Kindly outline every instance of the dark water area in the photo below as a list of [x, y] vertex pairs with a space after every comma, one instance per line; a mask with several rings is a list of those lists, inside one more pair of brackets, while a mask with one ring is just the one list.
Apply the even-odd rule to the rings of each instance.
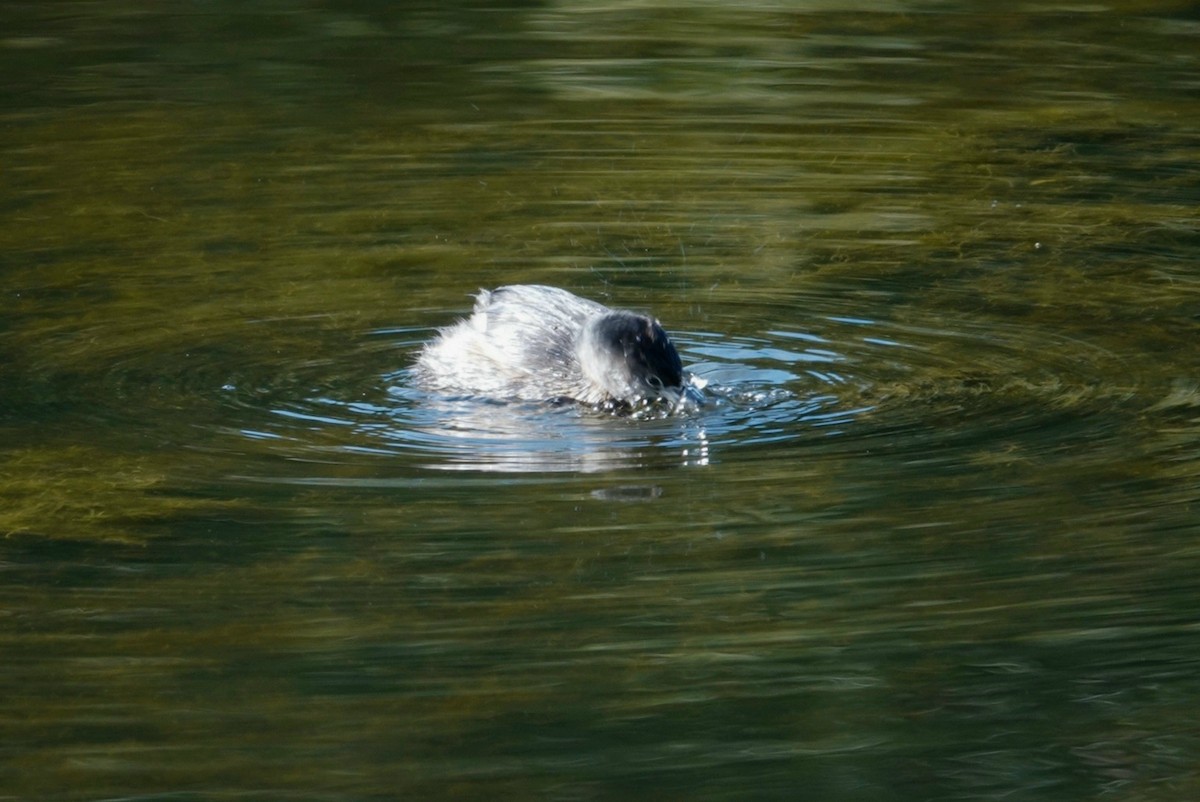
[[[0, 800], [457, 799], [1182, 800], [1200, 795], [1200, 165], [1200, 8], [1190, 2], [1023, 3], [1006, 10], [974, 2], [644, 3], [119, 2], [0, 3], [0, 764]], [[633, 419], [562, 406], [436, 397], [414, 386], [411, 367], [422, 343], [469, 310], [474, 291], [509, 283], [543, 283], [659, 317], [710, 401], [688, 414]]]

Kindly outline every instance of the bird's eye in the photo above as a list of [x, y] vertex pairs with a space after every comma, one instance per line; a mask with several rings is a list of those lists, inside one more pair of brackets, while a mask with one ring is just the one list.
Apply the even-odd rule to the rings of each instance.
[[650, 376], [647, 381], [649, 385], [650, 385], [656, 389], [661, 390], [663, 387], [663, 383], [662, 379], [657, 376]]

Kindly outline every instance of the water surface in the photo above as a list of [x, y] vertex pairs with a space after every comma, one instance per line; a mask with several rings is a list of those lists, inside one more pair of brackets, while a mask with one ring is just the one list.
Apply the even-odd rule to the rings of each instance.
[[[973, 3], [572, 4], [454, 5], [7, 3], [0, 49], [0, 270], [0, 576], [0, 798], [23, 799], [1074, 799], [1179, 800], [1200, 792], [1197, 505], [1200, 501], [1199, 127], [1195, 9], [1187, 3], [1028, 3], [997, 14]], [[467, 310], [478, 287], [539, 282], [658, 315], [712, 400], [698, 413], [638, 421], [575, 409], [428, 397], [407, 380], [419, 344]]]

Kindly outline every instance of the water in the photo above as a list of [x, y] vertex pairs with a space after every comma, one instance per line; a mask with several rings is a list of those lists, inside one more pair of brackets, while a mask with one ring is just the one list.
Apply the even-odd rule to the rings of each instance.
[[[1035, 4], [993, 14], [977, 4], [534, 4], [513, 6], [119, 3], [7, 4], [0, 48], [0, 267], [4, 274], [0, 342], [0, 799], [469, 799], [1178, 800], [1200, 792], [1197, 503], [1200, 499], [1200, 283], [1196, 269], [1200, 150], [1195, 9], [1186, 3]], [[551, 407], [429, 398], [407, 380], [419, 344], [468, 309], [477, 287], [539, 281], [659, 316], [713, 401], [698, 413], [640, 421]]]

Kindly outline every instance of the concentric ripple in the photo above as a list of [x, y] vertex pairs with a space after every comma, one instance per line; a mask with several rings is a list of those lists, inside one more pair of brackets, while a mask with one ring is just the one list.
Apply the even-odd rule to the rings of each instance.
[[[339, 332], [316, 338], [296, 322], [257, 339], [246, 329], [191, 347], [142, 341], [126, 342], [87, 371], [84, 364], [31, 383], [17, 415], [35, 416], [57, 397], [75, 406], [82, 391], [95, 400], [87, 414], [96, 431], [137, 432], [127, 422], [153, 421], [155, 438], [227, 455], [253, 472], [244, 458], [273, 460], [275, 465], [330, 464], [353, 476], [408, 470], [515, 472], [595, 472], [632, 468], [698, 466], [777, 453], [777, 447], [803, 448], [803, 458], [887, 453], [921, 460], [956, 443], [979, 445], [1025, 437], [1025, 452], [1053, 449], [1085, 423], [1095, 448], [1124, 439], [1143, 411], [1166, 404], [1182, 377], [1148, 372], [1137, 356], [1108, 350], [1102, 333], [1059, 332], [1021, 320], [913, 311], [885, 320], [850, 314], [804, 298], [810, 311], [796, 327], [767, 321], [760, 330], [746, 331], [746, 320], [794, 320], [794, 307], [753, 300], [718, 305], [727, 317], [707, 319], [712, 328], [743, 329], [738, 334], [677, 330], [672, 334], [687, 368], [704, 387], [707, 404], [684, 414], [637, 419], [593, 412], [570, 405], [514, 404], [433, 396], [412, 386], [410, 367], [418, 348], [434, 332], [425, 326]], [[59, 347], [58, 358], [71, 365], [71, 351]]]
[[[302, 397], [270, 396], [257, 424], [241, 429], [243, 436], [287, 450], [295, 460], [398, 458], [421, 469], [508, 472], [596, 472], [627, 468], [706, 465], [758, 445], [794, 442], [821, 454], [930, 451], [956, 441], [983, 441], [1043, 430], [1113, 410], [1113, 403], [1136, 393], [1135, 387], [1115, 388], [1101, 379], [1112, 374], [1116, 356], [1095, 345], [1022, 327], [957, 321], [954, 327], [921, 325], [825, 315], [806, 330], [771, 328], [757, 335], [724, 336], [707, 332], [680, 332], [674, 335], [684, 362], [704, 387], [707, 404], [686, 414], [645, 419], [626, 418], [565, 406], [436, 397], [413, 387], [409, 365], [420, 342], [432, 332], [408, 328], [372, 332], [365, 354], [336, 363], [359, 365], [359, 375], [333, 376]], [[230, 400], [244, 407], [256, 397], [240, 389]], [[366, 375], [371, 363], [382, 371]]]
[[[728, 340], [714, 334], [684, 335], [676, 338], [682, 354], [700, 383], [705, 384], [706, 404], [700, 409], [672, 416], [622, 417], [568, 405], [516, 403], [438, 397], [414, 388], [408, 366], [381, 374], [373, 391], [353, 398], [324, 393], [272, 408], [272, 425], [246, 435], [312, 449], [332, 448], [346, 453], [405, 456], [424, 468], [510, 472], [603, 471], [626, 467], [708, 464], [717, 452], [737, 444], [792, 439], [809, 430], [845, 427], [857, 412], [842, 408], [835, 389], [845, 379], [833, 369], [841, 359], [836, 353], [798, 341], [752, 339]], [[396, 344], [397, 361], [410, 364], [417, 342], [406, 338]]]

